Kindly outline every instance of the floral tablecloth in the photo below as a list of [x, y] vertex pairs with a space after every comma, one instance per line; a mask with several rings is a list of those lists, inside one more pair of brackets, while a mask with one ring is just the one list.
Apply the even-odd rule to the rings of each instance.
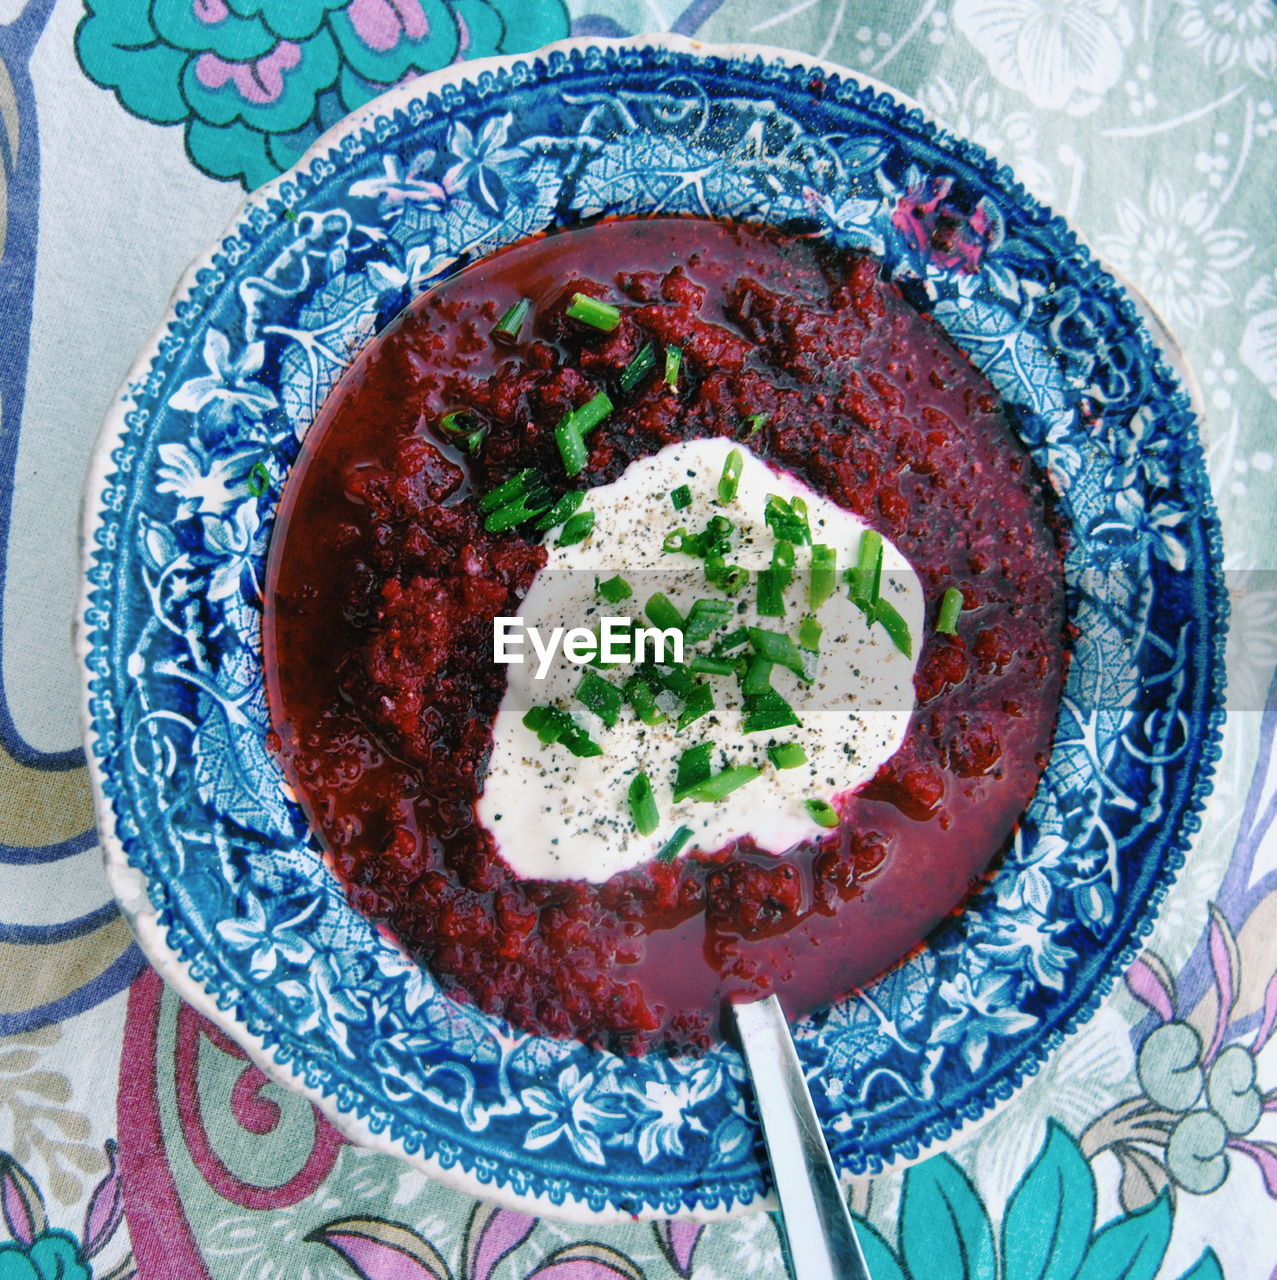
[[795, 0], [0, 0], [0, 526], [3, 572], [0, 726], [0, 1280], [339, 1278], [387, 1280], [645, 1280], [784, 1275], [775, 1221], [763, 1212], [703, 1228], [685, 1223], [584, 1228], [492, 1209], [342, 1140], [304, 1101], [269, 1084], [234, 1045], [175, 997], [145, 965], [107, 891], [94, 834], [77, 724], [78, 680], [67, 639], [76, 586], [75, 512], [82, 474], [101, 416], [188, 260], [214, 240], [244, 193], [290, 164], [329, 123], [401, 78], [471, 56], [527, 50], [557, 37], [662, 31], [786, 46], [861, 70], [917, 98], [934, 114], [1000, 157], [1149, 299], [1182, 344], [1199, 402], [1233, 594], [1225, 749], [1201, 833], [1144, 954], [1098, 1012], [999, 1113], [924, 1162], [851, 1189], [876, 1280], [1086, 1280], [1277, 1277], [1277, 923], [1277, 778], [1270, 779], [1277, 719], [1277, 559], [1270, 550], [1277, 440], [1277, 182], [1277, 6], [1270, 0]]

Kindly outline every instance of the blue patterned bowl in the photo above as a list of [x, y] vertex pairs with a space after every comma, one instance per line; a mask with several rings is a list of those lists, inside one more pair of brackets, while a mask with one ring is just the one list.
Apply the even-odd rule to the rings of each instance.
[[[149, 956], [181, 993], [245, 1046], [272, 1077], [306, 1092], [347, 1135], [404, 1156], [446, 1182], [515, 1206], [563, 1217], [724, 1216], [766, 1195], [765, 1161], [737, 1054], [726, 1047], [699, 1059], [625, 1059], [525, 1033], [450, 1000], [345, 902], [268, 752], [259, 638], [262, 561], [282, 483], [316, 408], [358, 350], [417, 292], [458, 266], [533, 232], [606, 213], [687, 212], [804, 226], [879, 256], [909, 297], [935, 315], [1001, 391], [1073, 530], [1066, 562], [1076, 646], [1049, 770], [995, 879], [927, 948], [862, 994], [798, 1024], [795, 1034], [837, 1162], [850, 1175], [915, 1155], [1006, 1099], [1113, 986], [1183, 859], [1218, 750], [1224, 617], [1219, 538], [1190, 409], [1123, 295], [1071, 233], [981, 152], [850, 73], [774, 50], [712, 48], [665, 38], [565, 43], [533, 55], [465, 63], [395, 89], [326, 135], [293, 170], [251, 197], [221, 242], [191, 269], [105, 425], [89, 477], [79, 646], [86, 672], [86, 729], [110, 879]], [[927, 230], [941, 216], [959, 229], [938, 252]]]

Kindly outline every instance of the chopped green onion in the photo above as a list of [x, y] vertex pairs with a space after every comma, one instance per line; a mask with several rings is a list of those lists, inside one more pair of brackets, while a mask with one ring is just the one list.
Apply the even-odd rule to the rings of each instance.
[[715, 675], [730, 675], [736, 670], [735, 665], [732, 661], [699, 654], [693, 656], [688, 665], [691, 671], [699, 673]]
[[768, 756], [777, 769], [789, 769], [798, 767], [807, 762], [808, 757], [804, 749], [799, 743], [788, 743], [768, 745], [767, 750]]
[[492, 332], [492, 336], [497, 339], [517, 341], [520, 332], [531, 305], [530, 300], [526, 298], [521, 298], [509, 307], [501, 317]]
[[566, 312], [567, 316], [605, 332], [610, 332], [616, 328], [622, 316], [619, 308], [577, 291], [573, 296]]
[[673, 787], [673, 798], [675, 802], [681, 801], [697, 786], [708, 780], [712, 773], [711, 760], [713, 742], [704, 742], [683, 751], [678, 759]]
[[247, 483], [248, 492], [255, 497], [260, 496], [267, 491], [270, 481], [270, 475], [269, 471], [263, 462], [259, 461], [254, 463], [248, 474]]
[[661, 689], [671, 692], [681, 701], [686, 701], [692, 694], [694, 683], [690, 669], [685, 664], [671, 663], [650, 667], [646, 673], [648, 680]]
[[811, 567], [808, 597], [809, 607], [815, 612], [836, 590], [836, 548], [822, 544], [813, 544], [811, 551]]
[[618, 385], [623, 392], [631, 392], [648, 372], [654, 367], [656, 362], [655, 347], [651, 342], [647, 342], [639, 350], [619, 376]]
[[646, 681], [639, 674], [629, 678], [623, 687], [625, 696], [640, 721], [649, 726], [653, 726], [664, 722], [666, 716], [657, 706], [654, 693]]
[[467, 437], [483, 429], [483, 424], [479, 418], [473, 414], [465, 411], [458, 410], [447, 413], [440, 419], [439, 426], [443, 433], [451, 437]]
[[769, 731], [789, 726], [799, 726], [801, 721], [788, 702], [773, 689], [746, 700], [742, 731], [747, 734]]
[[628, 791], [628, 797], [632, 818], [640, 834], [646, 836], [652, 834], [659, 824], [659, 812], [654, 798], [650, 781], [645, 773], [639, 772], [631, 781]]
[[568, 713], [554, 706], [537, 706], [530, 709], [523, 718], [523, 725], [537, 734], [540, 741], [547, 746], [558, 742], [574, 755], [583, 758], [603, 755], [602, 748], [582, 729]]
[[668, 346], [665, 351], [664, 374], [664, 380], [671, 389], [676, 387], [682, 359], [682, 349], [677, 346]]
[[694, 536], [688, 534], [686, 527], [681, 526], [666, 534], [661, 546], [663, 554], [684, 553], [692, 555], [698, 554], [694, 549], [688, 550], [689, 545], [695, 542]]
[[739, 449], [732, 449], [726, 457], [718, 483], [717, 500], [720, 505], [728, 505], [735, 499], [744, 465], [743, 456]]
[[777, 539], [790, 543], [810, 543], [810, 531], [805, 502], [800, 496], [788, 501], [774, 494], [769, 494], [766, 499], [764, 515], [765, 521]]
[[514, 475], [497, 488], [484, 495], [479, 502], [480, 511], [486, 513], [504, 506], [513, 501], [528, 490], [536, 482], [541, 482], [541, 473], [533, 468], [525, 468]]
[[721, 800], [733, 792], [761, 775], [762, 769], [749, 765], [730, 767], [702, 782], [689, 793], [691, 799], [702, 802], [712, 802]]
[[690, 725], [712, 711], [715, 705], [712, 686], [707, 681], [697, 681], [692, 687], [677, 721], [677, 731], [681, 732]]
[[693, 500], [690, 487], [685, 484], [673, 489], [669, 496], [675, 510], [683, 510], [690, 506]]
[[548, 488], [539, 483], [507, 505], [487, 515], [484, 522], [484, 527], [487, 532], [502, 532], [523, 523], [548, 510], [551, 505]]
[[583, 437], [596, 427], [602, 420], [610, 414], [614, 406], [606, 392], [600, 391], [571, 414], [579, 432]]
[[665, 843], [656, 855], [656, 860], [663, 863], [669, 863], [673, 861], [692, 837], [693, 829], [685, 825], [681, 825]]
[[784, 617], [786, 612], [783, 593], [793, 577], [794, 550], [792, 542], [777, 542], [773, 550], [771, 567], [759, 571], [757, 586], [757, 609], [760, 615], [768, 617]]
[[804, 805], [811, 817], [821, 826], [827, 828], [833, 828], [838, 826], [840, 820], [837, 811], [829, 804], [825, 800], [809, 799], [804, 801]]
[[571, 490], [564, 493], [536, 522], [533, 527], [538, 531], [545, 532], [563, 523], [580, 507], [586, 493], [582, 490]]
[[658, 592], [649, 598], [644, 607], [644, 614], [654, 626], [663, 631], [673, 629], [682, 631], [684, 624], [683, 616], [664, 594]]
[[601, 422], [613, 409], [613, 403], [605, 392], [598, 392], [586, 403], [564, 415], [555, 428], [555, 438], [567, 475], [573, 476], [583, 471], [587, 458], [583, 437]]
[[759, 628], [747, 627], [750, 644], [756, 655], [789, 669], [805, 681], [810, 682], [814, 675], [815, 664], [814, 655], [799, 648], [790, 637], [782, 633]]
[[878, 598], [883, 552], [882, 536], [873, 529], [866, 529], [861, 535], [856, 566], [847, 571], [850, 598], [858, 604], [872, 606]]
[[573, 515], [564, 525], [556, 541], [557, 546], [567, 546], [576, 544], [584, 540], [593, 530], [596, 517], [592, 510], [586, 510]]
[[956, 587], [948, 587], [942, 600], [935, 626], [935, 632], [950, 635], [955, 635], [958, 618], [964, 606], [964, 597], [962, 591]]
[[767, 415], [763, 413], [757, 413], [745, 419], [743, 424], [744, 432], [740, 438], [747, 441], [753, 438], [767, 421]]
[[801, 647], [810, 651], [818, 650], [823, 630], [822, 626], [812, 614], [805, 615], [800, 622], [798, 630], [798, 642]]
[[706, 639], [727, 622], [734, 612], [733, 606], [728, 601], [705, 599], [699, 599], [694, 602], [689, 611], [683, 627], [686, 643], [696, 644]]
[[609, 603], [618, 603], [631, 597], [633, 592], [628, 582], [619, 574], [596, 585], [596, 594]]
[[740, 627], [720, 638], [715, 644], [712, 651], [715, 656], [720, 656], [739, 648], [748, 642], [748, 633], [746, 627]]
[[706, 579], [710, 584], [718, 587], [726, 594], [730, 596], [738, 594], [749, 584], [749, 571], [740, 565], [727, 565], [721, 556], [706, 557], [705, 570]]
[[792, 582], [795, 560], [794, 544], [789, 541], [778, 541], [773, 548], [772, 563], [772, 572], [776, 575], [779, 586], [782, 590]]
[[772, 691], [771, 674], [775, 664], [767, 659], [756, 657], [749, 661], [740, 684], [742, 694], [745, 699], [754, 698]]
[[564, 418], [555, 428], [555, 438], [567, 476], [576, 476], [584, 469], [588, 456], [583, 440], [579, 432], [572, 424], [569, 416]]
[[622, 693], [608, 681], [592, 671], [585, 671], [574, 692], [575, 699], [600, 718], [609, 729], [616, 726], [623, 703]]
[[872, 620], [882, 625], [897, 648], [907, 657], [912, 657], [912, 641], [907, 624], [901, 615], [887, 599], [879, 599], [873, 607]]

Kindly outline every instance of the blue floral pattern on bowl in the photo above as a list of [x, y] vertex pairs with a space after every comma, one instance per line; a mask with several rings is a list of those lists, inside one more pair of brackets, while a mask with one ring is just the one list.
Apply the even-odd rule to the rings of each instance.
[[534, 56], [468, 64], [395, 90], [325, 137], [297, 168], [250, 199], [222, 243], [192, 272], [107, 425], [90, 484], [80, 645], [87, 666], [89, 737], [111, 874], [154, 960], [277, 1075], [311, 1092], [337, 1123], [472, 1191], [561, 1215], [724, 1214], [766, 1193], [765, 1161], [739, 1056], [727, 1047], [699, 1059], [623, 1058], [524, 1033], [452, 1000], [346, 903], [268, 751], [260, 646], [261, 567], [281, 486], [316, 408], [357, 352], [414, 294], [456, 267], [537, 231], [611, 213], [686, 212], [795, 226], [877, 255], [911, 300], [932, 313], [1000, 389], [1071, 530], [1065, 565], [1076, 640], [1051, 763], [1010, 851], [986, 887], [923, 951], [857, 996], [799, 1023], [795, 1036], [839, 1166], [860, 1173], [943, 1139], [1005, 1098], [1094, 1007], [1134, 952], [1186, 851], [1217, 753], [1225, 609], [1219, 539], [1191, 411], [1122, 294], [1066, 229], [982, 153], [846, 73], [760, 51], [706, 49], [666, 39], [553, 46]]

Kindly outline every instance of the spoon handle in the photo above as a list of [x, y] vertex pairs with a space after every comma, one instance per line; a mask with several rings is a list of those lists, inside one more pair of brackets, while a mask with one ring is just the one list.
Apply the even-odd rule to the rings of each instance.
[[782, 1215], [794, 1280], [870, 1280], [869, 1275], [780, 1004], [774, 994], [760, 1001], [731, 1005], [755, 1093]]

